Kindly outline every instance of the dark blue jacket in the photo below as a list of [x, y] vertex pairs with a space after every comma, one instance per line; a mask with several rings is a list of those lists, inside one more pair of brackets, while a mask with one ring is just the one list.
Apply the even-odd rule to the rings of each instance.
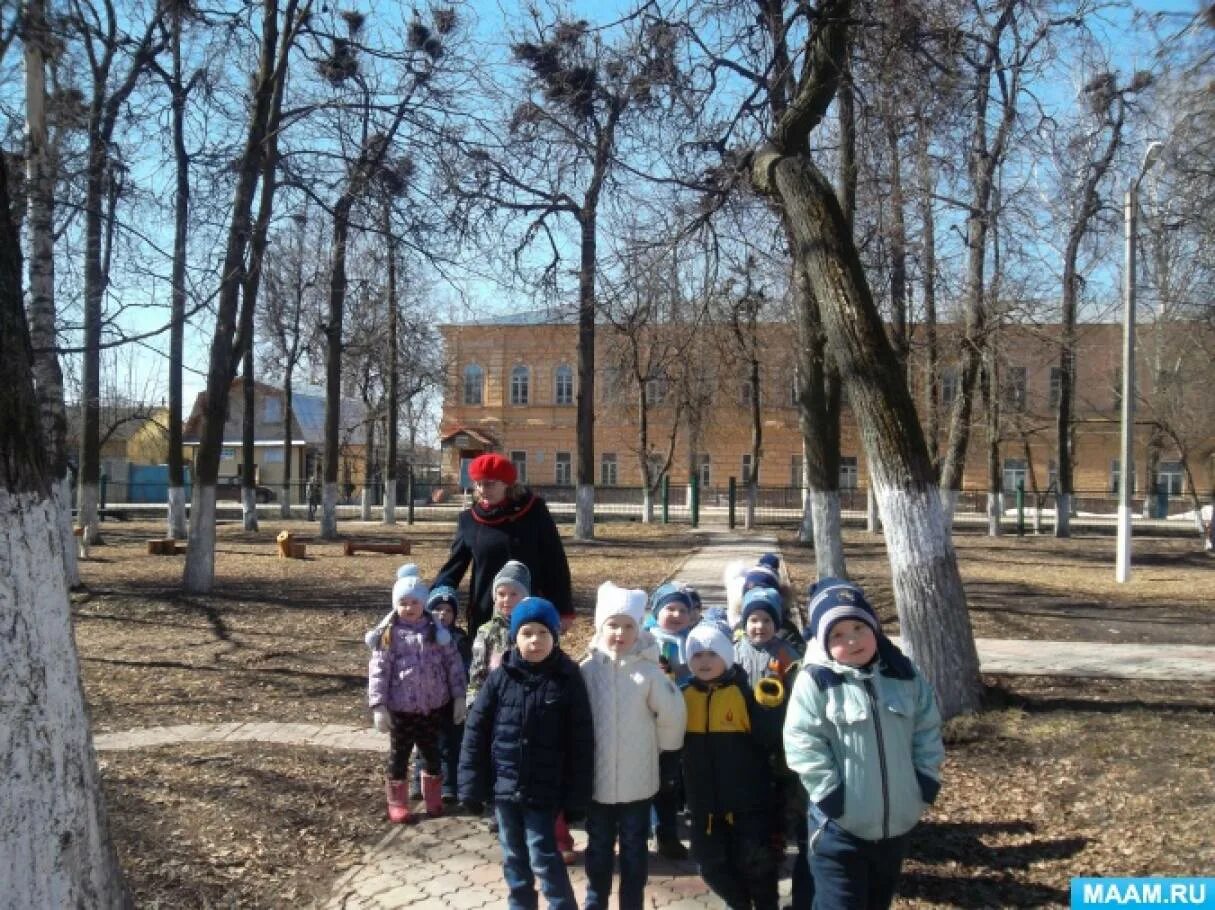
[[594, 738], [591, 710], [583, 678], [576, 664], [558, 648], [540, 664], [530, 664], [513, 648], [485, 681], [467, 717], [458, 773], [460, 798], [464, 801], [484, 802], [488, 800], [519, 803], [529, 808], [550, 808], [584, 813], [592, 796], [594, 768]]

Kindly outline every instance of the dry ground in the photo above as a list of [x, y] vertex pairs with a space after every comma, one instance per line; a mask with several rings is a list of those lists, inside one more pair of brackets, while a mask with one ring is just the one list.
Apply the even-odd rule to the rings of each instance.
[[[1208, 873], [1215, 865], [1212, 831], [1215, 684], [993, 679], [993, 710], [952, 725], [945, 790], [914, 848], [900, 907], [1067, 906], [1067, 879], [1076, 874]], [[183, 557], [145, 557], [144, 540], [160, 534], [160, 524], [106, 524], [106, 544], [83, 568], [84, 587], [73, 595], [76, 632], [96, 731], [192, 722], [262, 719], [365, 724], [363, 632], [385, 609], [399, 557], [341, 557], [339, 544], [312, 544], [306, 562], [280, 561], [273, 554], [278, 522], [263, 522], [264, 532], [251, 536], [228, 524], [220, 529], [215, 594], [188, 598], [177, 591]], [[306, 907], [326, 894], [334, 879], [383, 833], [381, 755], [245, 743], [167, 747], [101, 756], [110, 814], [125, 868], [140, 905], [168, 907]], [[1102, 582], [1110, 539], [1023, 543], [959, 538], [977, 632], [986, 636], [1088, 638], [1104, 627], [1122, 629], [1113, 640], [1210, 640], [1209, 562], [1190, 560], [1180, 542], [1163, 541], [1143, 551], [1154, 567], [1127, 589]], [[590, 612], [597, 583], [607, 577], [652, 589], [697, 543], [686, 530], [604, 525], [595, 544], [568, 544], [579, 610]], [[849, 535], [849, 556], [854, 573], [885, 603], [880, 539]], [[451, 527], [428, 525], [406, 530], [425, 575], [442, 564]], [[783, 543], [796, 582], [804, 587], [812, 569], [812, 555]], [[568, 638], [575, 652], [590, 629], [584, 618]], [[356, 536], [380, 537], [379, 528], [342, 527]]]

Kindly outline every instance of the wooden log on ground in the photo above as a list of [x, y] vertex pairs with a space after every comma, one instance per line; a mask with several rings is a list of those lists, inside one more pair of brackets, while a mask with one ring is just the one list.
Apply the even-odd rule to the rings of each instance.
[[344, 556], [352, 556], [360, 552], [400, 555], [410, 555], [410, 543], [405, 537], [393, 542], [381, 542], [359, 541], [347, 539], [344, 544]]
[[78, 557], [81, 559], [88, 559], [88, 542], [85, 533], [85, 528], [82, 526], [75, 526], [73, 530], [73, 534], [76, 539], [78, 548]]

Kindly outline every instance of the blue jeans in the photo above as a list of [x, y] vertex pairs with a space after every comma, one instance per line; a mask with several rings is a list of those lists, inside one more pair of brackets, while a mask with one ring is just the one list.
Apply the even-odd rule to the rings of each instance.
[[650, 799], [633, 802], [609, 804], [592, 802], [587, 815], [586, 826], [588, 840], [585, 856], [585, 866], [588, 883], [584, 910], [607, 910], [611, 893], [615, 843], [618, 835], [620, 844], [620, 879], [619, 910], [640, 910], [644, 903], [644, 891], [648, 874], [647, 838], [649, 826]]
[[894, 898], [909, 840], [908, 834], [877, 841], [868, 841], [854, 836], [841, 828], [833, 821], [828, 821], [811, 835], [811, 867], [814, 883], [813, 910], [887, 910]]
[[556, 809], [532, 809], [513, 802], [495, 802], [495, 811], [499, 826], [498, 835], [503, 854], [504, 878], [509, 890], [508, 907], [512, 910], [535, 910], [538, 906], [538, 897], [535, 886], [538, 877], [550, 910], [577, 910], [577, 904], [563, 859], [556, 846], [555, 831]]

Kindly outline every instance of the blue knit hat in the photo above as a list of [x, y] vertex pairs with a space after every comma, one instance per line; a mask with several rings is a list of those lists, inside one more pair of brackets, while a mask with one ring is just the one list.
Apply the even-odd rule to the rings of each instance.
[[776, 553], [769, 552], [761, 555], [757, 561], [757, 565], [764, 566], [778, 573], [780, 566], [780, 556]]
[[742, 622], [744, 626], [751, 615], [760, 610], [767, 612], [778, 629], [781, 625], [783, 614], [783, 605], [780, 593], [775, 589], [768, 587], [757, 587], [749, 590], [744, 594], [742, 613]]
[[519, 630], [525, 624], [535, 622], [545, 625], [553, 635], [555, 642], [558, 638], [560, 631], [560, 617], [554, 605], [543, 597], [531, 596], [523, 599], [516, 605], [511, 614], [510, 625], [510, 636], [513, 641]]
[[669, 603], [675, 602], [682, 603], [690, 612], [694, 607], [692, 598], [682, 585], [674, 582], [668, 582], [659, 586], [654, 592], [651, 598], [650, 612], [656, 616], [663, 606]]
[[452, 587], [448, 585], [439, 585], [432, 589], [429, 597], [426, 603], [427, 610], [432, 610], [442, 604], [448, 604], [452, 607], [453, 615], [458, 615], [459, 603], [457, 591]]
[[861, 621], [870, 627], [876, 635], [880, 635], [880, 622], [875, 611], [860, 588], [847, 580], [836, 578], [823, 578], [811, 586], [809, 593], [809, 622], [805, 634], [806, 640], [817, 639], [824, 652], [828, 652], [827, 643], [831, 629], [836, 622], [846, 619]]
[[780, 579], [777, 570], [766, 564], [759, 564], [747, 570], [744, 576], [743, 592], [756, 588], [768, 588], [779, 589]]

